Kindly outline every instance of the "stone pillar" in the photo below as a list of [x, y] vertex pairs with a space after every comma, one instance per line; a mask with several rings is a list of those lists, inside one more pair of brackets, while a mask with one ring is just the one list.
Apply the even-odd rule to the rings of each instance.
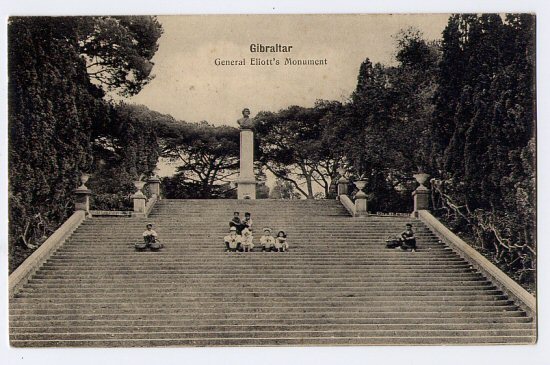
[[355, 202], [356, 214], [359, 216], [366, 215], [367, 213], [367, 194], [362, 190], [366, 185], [367, 181], [365, 180], [359, 180], [354, 182], [354, 183], [359, 190], [356, 194], [355, 197]]
[[137, 190], [137, 192], [132, 196], [133, 202], [133, 211], [135, 216], [144, 216], [145, 214], [145, 210], [147, 197], [143, 194], [142, 190], [145, 184], [145, 182], [139, 181], [134, 181], [134, 185], [136, 186]]
[[87, 189], [88, 188], [83, 189], [79, 188], [75, 189], [74, 194], [75, 192], [75, 210], [81, 210], [85, 211], [88, 216], [90, 209], [90, 200], [91, 190]]
[[148, 185], [150, 193], [156, 195], [157, 199], [161, 200], [160, 199], [160, 180], [157, 176], [153, 176], [147, 180], [147, 183]]
[[429, 175], [424, 173], [421, 173], [413, 175], [419, 184], [416, 190], [412, 192], [412, 194], [414, 201], [414, 207], [412, 215], [416, 217], [418, 210], [429, 210], [429, 203], [430, 191], [424, 184], [429, 179]]
[[246, 128], [242, 128], [240, 132], [240, 168], [239, 177], [237, 181], [238, 199], [256, 199], [256, 182], [253, 169], [254, 157], [254, 139], [253, 130]]
[[343, 195], [347, 195], [348, 193], [348, 186], [349, 182], [346, 178], [342, 176], [338, 181], [338, 183], [337, 190], [338, 188], [337, 194], [338, 196]]
[[90, 202], [91, 190], [87, 188], [85, 184], [88, 180], [91, 175], [84, 173], [81, 176], [81, 184], [78, 188], [74, 190], [75, 196], [75, 210], [80, 210], [85, 211], [87, 216], [90, 215]]
[[412, 195], [414, 200], [414, 212], [417, 212], [419, 210], [429, 210], [429, 197], [430, 193], [429, 189], [426, 188], [422, 189], [420, 187], [413, 191]]

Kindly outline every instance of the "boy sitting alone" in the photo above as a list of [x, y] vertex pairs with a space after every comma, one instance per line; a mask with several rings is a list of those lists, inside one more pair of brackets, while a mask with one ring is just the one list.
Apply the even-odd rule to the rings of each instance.
[[416, 252], [416, 238], [413, 230], [412, 229], [412, 224], [408, 223], [407, 225], [406, 223], [406, 230], [400, 234], [402, 243], [401, 248], [402, 250], [406, 250], [411, 249], [411, 252]]
[[235, 252], [241, 249], [241, 244], [242, 240], [241, 236], [237, 234], [237, 230], [235, 226], [231, 227], [230, 228], [230, 234], [224, 237], [224, 242], [226, 247], [225, 251], [228, 251]]
[[149, 223], [149, 224], [146, 225], [146, 229], [143, 233], [143, 237], [146, 248], [149, 248], [153, 250], [157, 250], [163, 247], [161, 243], [159, 241], [157, 232], [152, 229], [153, 225]]

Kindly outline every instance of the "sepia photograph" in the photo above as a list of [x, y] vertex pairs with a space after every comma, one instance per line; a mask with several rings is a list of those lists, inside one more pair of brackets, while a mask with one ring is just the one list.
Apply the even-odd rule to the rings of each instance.
[[129, 10], [126, 15], [10, 15], [7, 19], [7, 211], [8, 339], [11, 349], [64, 348], [118, 348], [389, 347], [467, 346], [536, 347], [539, 335], [537, 262], [537, 15], [533, 12], [429, 13], [133, 15]]

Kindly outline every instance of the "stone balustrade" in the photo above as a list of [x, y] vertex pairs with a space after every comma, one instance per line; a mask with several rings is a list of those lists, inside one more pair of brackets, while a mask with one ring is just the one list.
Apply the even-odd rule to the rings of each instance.
[[[358, 189], [358, 191], [355, 195], [355, 199], [353, 202], [349, 196], [349, 180], [345, 177], [343, 169], [339, 169], [340, 177], [337, 183], [337, 198], [344, 206], [348, 210], [352, 216], [364, 216], [368, 214], [368, 196], [363, 190], [368, 182], [363, 179], [359, 179], [353, 182]], [[419, 211], [423, 210], [428, 211], [430, 206], [429, 202], [430, 198], [430, 189], [424, 185], [428, 180], [430, 176], [424, 173], [420, 173], [413, 175], [419, 184], [419, 185], [412, 193], [414, 208], [410, 216], [417, 217]]]
[[[93, 215], [101, 215], [126, 216], [130, 215], [136, 217], [147, 217], [155, 205], [161, 198], [160, 180], [158, 176], [151, 177], [146, 181], [133, 181], [138, 191], [132, 195], [133, 205], [133, 211], [118, 211], [90, 210], [90, 198], [93, 192], [84, 185], [90, 177], [88, 174], [83, 174], [81, 178], [82, 185], [75, 189], [75, 211], [84, 211], [87, 218]], [[143, 193], [143, 188], [147, 185], [150, 195], [149, 197]]]

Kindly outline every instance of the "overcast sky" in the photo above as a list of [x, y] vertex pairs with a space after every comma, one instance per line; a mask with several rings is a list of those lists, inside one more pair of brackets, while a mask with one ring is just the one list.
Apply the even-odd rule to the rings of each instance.
[[[394, 62], [395, 41], [392, 37], [401, 30], [411, 26], [421, 30], [427, 39], [440, 39], [448, 18], [448, 14], [426, 15], [235, 15], [163, 16], [158, 18], [165, 30], [159, 41], [159, 49], [153, 59], [155, 79], [129, 101], [143, 104], [156, 111], [169, 114], [180, 120], [192, 122], [206, 120], [215, 124], [235, 125], [243, 107], [250, 107], [253, 116], [260, 110], [276, 111], [291, 105], [312, 106], [316, 99], [343, 100], [348, 97], [355, 87], [358, 70], [361, 63], [367, 56], [372, 61], [387, 64]], [[271, 58], [275, 57], [283, 61], [287, 57], [298, 59], [327, 59], [327, 66], [249, 66], [250, 57]], [[293, 45], [292, 53], [251, 53], [248, 46], [252, 43]], [[246, 59], [247, 66], [217, 66], [213, 63], [217, 57], [224, 60]]]

